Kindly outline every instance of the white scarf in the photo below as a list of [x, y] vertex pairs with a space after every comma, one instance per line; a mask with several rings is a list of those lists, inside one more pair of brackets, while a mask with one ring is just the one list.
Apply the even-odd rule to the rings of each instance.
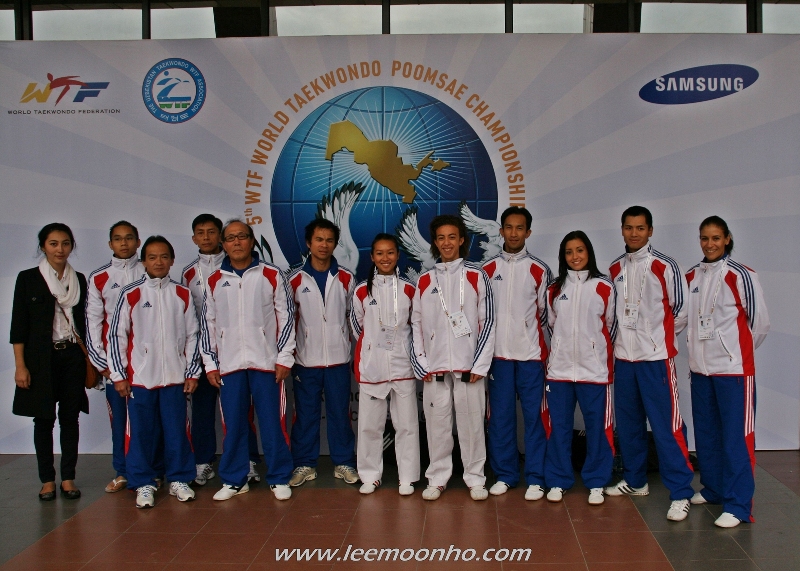
[[57, 303], [64, 311], [70, 326], [74, 331], [73, 315], [72, 308], [79, 302], [80, 296], [80, 288], [76, 273], [69, 263], [66, 264], [64, 271], [68, 287], [66, 289], [63, 283], [59, 279], [55, 270], [49, 263], [45, 257], [39, 264], [39, 270], [46, 282], [51, 293], [55, 298]]

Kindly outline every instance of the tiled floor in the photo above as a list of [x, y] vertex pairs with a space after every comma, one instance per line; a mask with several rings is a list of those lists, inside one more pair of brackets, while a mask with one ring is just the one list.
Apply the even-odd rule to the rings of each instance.
[[[651, 496], [636, 498], [608, 498], [602, 507], [588, 507], [585, 488], [570, 489], [563, 503], [525, 502], [522, 487], [485, 502], [472, 502], [464, 485], [449, 488], [437, 502], [423, 502], [420, 491], [408, 498], [399, 497], [393, 482], [370, 496], [361, 496], [354, 487], [332, 479], [330, 466], [320, 465], [320, 478], [302, 487], [289, 502], [277, 502], [266, 485], [258, 485], [249, 493], [222, 503], [210, 499], [219, 486], [218, 479], [199, 491], [197, 501], [183, 505], [161, 490], [154, 510], [136, 510], [133, 493], [104, 494], [98, 474], [106, 475], [108, 456], [84, 456], [80, 464], [83, 499], [42, 504], [36, 499], [35, 460], [29, 456], [0, 459], [0, 560], [3, 570], [67, 571], [72, 570], [202, 570], [331, 569], [432, 569], [587, 571], [643, 571], [696, 570], [755, 571], [800, 570], [800, 498], [797, 494], [800, 452], [758, 453], [755, 523], [724, 531], [712, 526], [721, 509], [717, 506], [694, 506], [687, 521], [673, 524], [665, 519], [669, 496], [655, 474], [650, 477]], [[344, 561], [348, 546], [351, 554], [370, 549], [417, 550], [415, 554], [435, 553], [435, 561], [384, 562]], [[331, 562], [276, 562], [276, 549], [339, 549]], [[488, 548], [501, 555], [512, 549], [531, 549], [527, 562], [479, 561]], [[437, 549], [475, 549], [475, 561], [439, 561]]]

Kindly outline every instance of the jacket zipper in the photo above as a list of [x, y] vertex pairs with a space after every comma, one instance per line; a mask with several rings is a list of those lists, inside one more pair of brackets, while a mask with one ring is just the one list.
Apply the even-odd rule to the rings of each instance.
[[732, 363], [733, 359], [733, 356], [727, 347], [722, 337], [721, 332], [720, 330], [717, 330], [718, 336], [722, 345], [723, 348], [729, 357], [729, 359]]
[[507, 293], [507, 299], [506, 310], [508, 318], [506, 320], [505, 342], [506, 348], [510, 349], [509, 338], [509, 333], [511, 318], [511, 313], [508, 308], [511, 308], [511, 292], [513, 288], [514, 270], [515, 266], [513, 258], [510, 258], [508, 263], [511, 275], [506, 285]]
[[578, 354], [577, 347], [577, 316], [580, 300], [581, 283], [579, 274], [577, 278], [575, 301], [572, 310], [572, 320], [573, 360], [572, 358], [573, 363], [572, 367], [573, 371], [572, 378], [573, 382], [577, 382], [576, 367], [576, 363]]
[[157, 292], [158, 300], [158, 306], [160, 327], [161, 345], [161, 364], [162, 372], [161, 385], [166, 387], [166, 379], [165, 368], [166, 354], [164, 346], [164, 335], [165, 333], [163, 317], [163, 304], [164, 302], [162, 292], [162, 282], [160, 282]]

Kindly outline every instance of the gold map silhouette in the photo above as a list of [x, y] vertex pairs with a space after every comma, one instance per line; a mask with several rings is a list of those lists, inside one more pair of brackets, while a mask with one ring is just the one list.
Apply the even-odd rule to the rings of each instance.
[[381, 140], [369, 141], [358, 127], [347, 120], [331, 124], [326, 149], [326, 160], [332, 160], [334, 154], [344, 149], [352, 151], [354, 163], [366, 164], [372, 179], [402, 197], [404, 203], [412, 203], [416, 195], [415, 187], [409, 182], [418, 179], [424, 168], [430, 166], [432, 171], [439, 171], [450, 166], [451, 164], [440, 159], [430, 159], [435, 151], [430, 151], [416, 166], [404, 163], [398, 155], [398, 145], [390, 140]]

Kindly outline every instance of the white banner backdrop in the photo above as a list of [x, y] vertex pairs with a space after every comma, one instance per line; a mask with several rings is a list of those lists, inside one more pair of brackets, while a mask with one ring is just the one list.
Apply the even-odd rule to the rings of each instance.
[[[624, 207], [640, 203], [654, 211], [653, 244], [687, 269], [701, 259], [696, 227], [704, 217], [716, 213], [728, 221], [736, 239], [735, 258], [759, 271], [772, 319], [772, 330], [757, 354], [757, 446], [762, 449], [800, 448], [800, 307], [793, 292], [800, 258], [800, 37], [785, 35], [513, 35], [382, 36], [105, 42], [0, 42], [0, 235], [5, 246], [0, 254], [0, 330], [8, 331], [15, 275], [36, 263], [36, 231], [47, 222], [62, 221], [74, 228], [78, 246], [70, 262], [85, 275], [109, 260], [108, 226], [124, 217], [138, 226], [142, 235], [166, 234], [179, 254], [172, 276], [194, 257], [190, 221], [200, 212], [246, 217], [256, 230], [261, 254], [286, 268], [303, 260], [303, 226], [316, 215], [334, 220], [344, 228], [337, 259], [364, 276], [371, 239], [380, 230], [404, 235], [403, 271], [412, 276], [431, 262], [425, 254], [428, 221], [437, 213], [462, 211], [474, 232], [470, 256], [477, 261], [499, 250], [496, 219], [508, 204], [526, 205], [535, 217], [528, 249], [556, 268], [557, 245], [568, 230], [584, 229], [592, 239], [602, 268], [623, 251], [619, 217]], [[0, 453], [32, 453], [32, 421], [12, 415], [13, 357], [10, 346], [0, 356]], [[82, 418], [81, 451], [110, 452], [110, 438], [103, 394], [90, 390], [91, 414]], [[691, 429], [691, 408], [684, 338], [678, 360], [682, 412]]]

